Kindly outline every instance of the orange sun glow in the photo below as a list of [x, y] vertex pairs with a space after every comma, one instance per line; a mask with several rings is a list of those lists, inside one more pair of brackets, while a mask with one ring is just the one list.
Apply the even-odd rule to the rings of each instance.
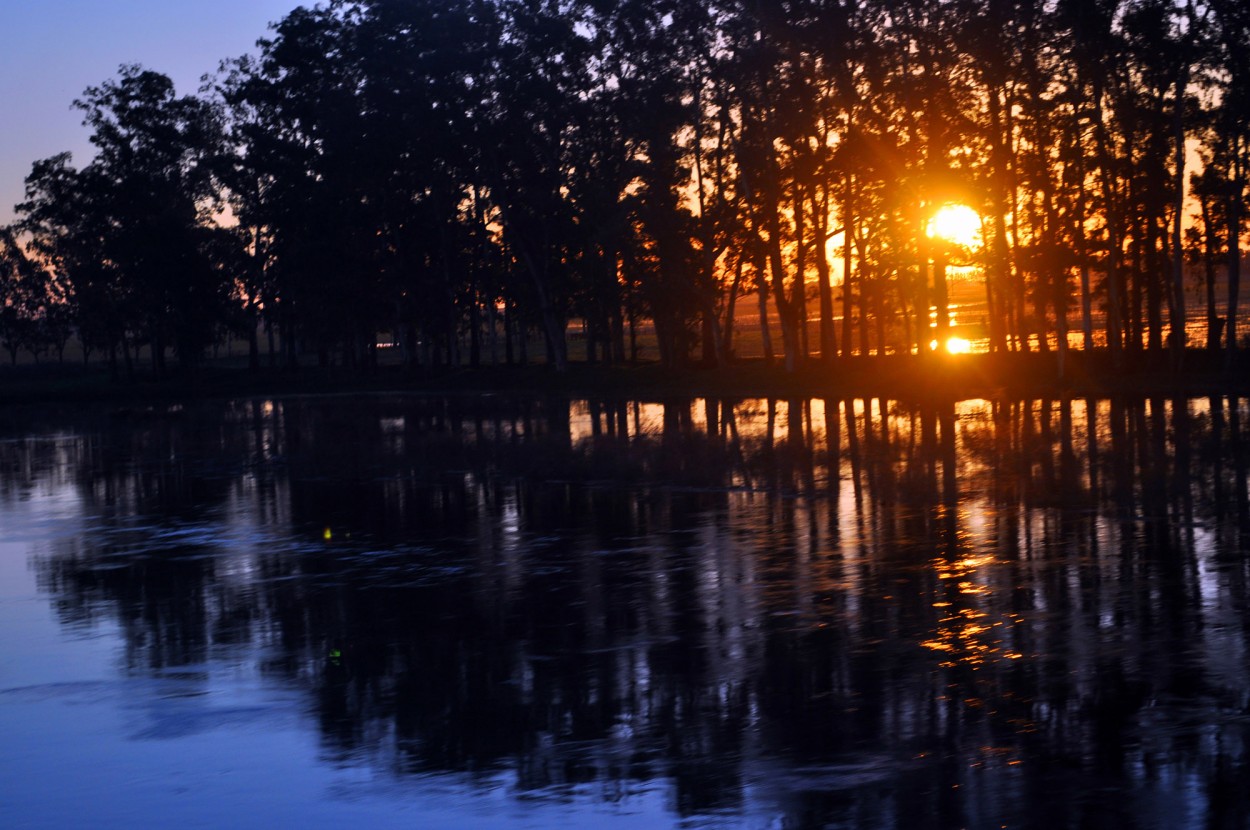
[[[972, 349], [972, 342], [962, 337], [951, 337], [946, 340], [945, 350], [951, 354], [965, 354], [970, 353]], [[930, 350], [935, 351], [939, 349], [939, 342], [936, 338], [930, 341]]]
[[978, 247], [981, 241], [981, 217], [975, 210], [963, 204], [947, 204], [939, 209], [933, 216], [927, 227], [927, 233], [930, 237], [939, 238], [955, 244], [971, 248]]

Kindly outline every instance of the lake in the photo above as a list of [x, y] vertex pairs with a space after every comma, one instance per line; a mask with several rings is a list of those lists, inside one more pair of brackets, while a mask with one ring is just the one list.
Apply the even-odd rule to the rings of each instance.
[[1244, 827], [1250, 815], [1250, 497], [1247, 486], [1250, 403], [1246, 398], [964, 401], [918, 407], [887, 400], [672, 400], [656, 402], [383, 395], [244, 400], [158, 408], [3, 411], [0, 426], [0, 827], [716, 827], [755, 828]]

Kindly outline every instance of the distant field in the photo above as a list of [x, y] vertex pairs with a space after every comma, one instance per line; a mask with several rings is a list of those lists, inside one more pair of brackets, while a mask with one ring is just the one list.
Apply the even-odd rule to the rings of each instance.
[[[973, 353], [988, 351], [987, 312], [984, 285], [980, 278], [956, 275], [950, 281], [950, 304], [953, 336], [968, 340]], [[764, 356], [763, 339], [755, 296], [739, 297], [732, 348], [735, 358], [758, 359]], [[1187, 343], [1192, 347], [1205, 346], [1207, 330], [1204, 294], [1196, 287], [1190, 289], [1187, 308]], [[245, 339], [229, 337], [217, 344], [205, 357], [211, 364], [225, 368], [233, 366], [246, 367], [249, 347]], [[635, 327], [640, 361], [655, 361], [659, 357], [652, 324], [644, 320]], [[568, 344], [570, 361], [586, 360], [586, 343], [582, 335], [582, 322], [576, 319], [570, 322]], [[819, 305], [813, 296], [808, 303], [808, 350], [814, 355], [819, 354]], [[1077, 302], [1068, 315], [1069, 345], [1080, 349], [1083, 340], [1080, 308]], [[379, 359], [383, 365], [396, 365], [401, 362], [399, 349], [389, 347], [389, 334], [381, 333]], [[542, 337], [532, 336], [527, 344], [530, 363], [540, 363], [546, 361]], [[56, 355], [45, 353], [38, 358], [25, 351], [18, 351], [17, 365], [57, 363]], [[778, 356], [782, 353], [781, 334], [776, 312], [770, 303], [769, 319], [774, 351]], [[1237, 330], [1243, 337], [1250, 336], [1250, 300], [1250, 296], [1243, 302]], [[1093, 316], [1094, 344], [1100, 347], [1105, 345], [1103, 314], [1096, 309]], [[902, 317], [890, 321], [887, 338], [892, 344], [904, 341]], [[82, 349], [76, 340], [71, 340], [65, 351], [64, 363], [82, 363]], [[143, 367], [152, 360], [148, 349], [141, 348], [135, 364]], [[835, 318], [837, 342], [842, 343], [842, 318], [839, 313]], [[876, 352], [875, 323], [869, 337], [869, 349]], [[105, 355], [97, 352], [92, 355], [92, 364], [105, 363]], [[265, 338], [261, 336], [262, 361], [269, 361]], [[1217, 287], [1217, 297], [1227, 298], [1227, 288], [1222, 284]], [[468, 360], [467, 338], [462, 344], [462, 363]], [[301, 360], [311, 365], [316, 362], [316, 355], [304, 355]], [[0, 353], [0, 367], [10, 364], [7, 353]], [[489, 351], [483, 346], [482, 362], [490, 363]], [[853, 346], [858, 351], [862, 339], [856, 331]], [[1164, 311], [1164, 336], [1171, 331]], [[1221, 301], [1218, 313], [1225, 314], [1225, 304]], [[1032, 348], [1037, 348], [1037, 339], [1032, 336]], [[1049, 345], [1054, 346], [1053, 333]]]

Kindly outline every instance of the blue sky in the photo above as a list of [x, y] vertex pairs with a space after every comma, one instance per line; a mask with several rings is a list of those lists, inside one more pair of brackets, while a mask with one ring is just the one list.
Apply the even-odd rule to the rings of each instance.
[[23, 181], [33, 161], [67, 150], [73, 152], [76, 167], [87, 163], [91, 154], [87, 129], [81, 125], [81, 114], [70, 106], [86, 87], [113, 77], [121, 63], [138, 63], [171, 76], [180, 94], [196, 92], [202, 75], [215, 71], [220, 60], [253, 51], [256, 40], [266, 35], [267, 25], [298, 5], [316, 5], [310, 0], [214, 0], [205, 3], [182, 0], [0, 0], [0, 225], [13, 220], [13, 205], [23, 198]]

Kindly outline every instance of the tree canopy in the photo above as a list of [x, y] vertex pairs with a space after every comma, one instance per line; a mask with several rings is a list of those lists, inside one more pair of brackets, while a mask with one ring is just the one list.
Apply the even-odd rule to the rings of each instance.
[[[1250, 13], [1234, 0], [786, 0], [624, 0], [335, 0], [294, 11], [273, 25], [253, 55], [228, 60], [198, 95], [180, 96], [159, 72], [128, 65], [77, 100], [97, 155], [79, 170], [64, 154], [34, 163], [17, 222], [0, 237], [0, 336], [9, 352], [62, 350], [72, 328], [85, 348], [129, 367], [145, 346], [156, 374], [164, 373], [167, 349], [187, 368], [227, 331], [248, 337], [258, 362], [257, 330], [268, 331], [291, 366], [303, 352], [362, 368], [374, 365], [379, 333], [387, 332], [410, 364], [513, 362], [526, 359], [531, 333], [555, 367], [567, 366], [569, 322], [581, 321], [587, 360], [617, 362], [637, 357], [637, 330], [649, 325], [659, 360], [668, 365], [732, 360], [747, 320], [758, 326], [762, 353], [788, 367], [858, 354], [921, 354], [965, 331], [986, 351], [1050, 351], [1062, 363], [1070, 348], [1105, 349], [1115, 357], [1171, 349], [1178, 362], [1187, 343], [1235, 354], [1250, 130]], [[952, 203], [975, 210], [975, 239], [934, 234], [933, 216]]]

